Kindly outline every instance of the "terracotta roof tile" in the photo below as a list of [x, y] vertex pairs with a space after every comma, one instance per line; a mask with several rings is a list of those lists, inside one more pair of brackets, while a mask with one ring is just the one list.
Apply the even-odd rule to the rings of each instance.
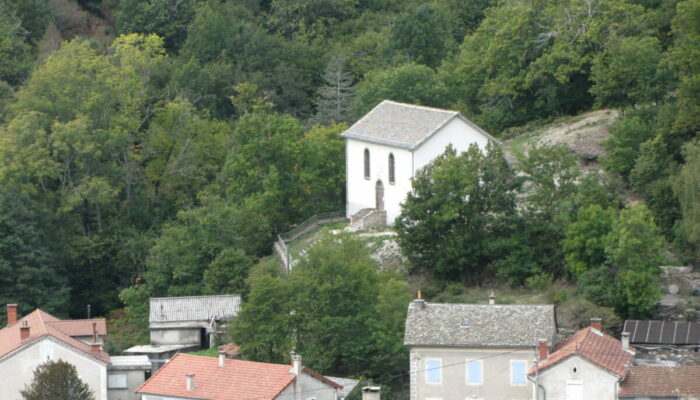
[[531, 368], [528, 374], [533, 375], [537, 369], [542, 370], [548, 368], [573, 355], [578, 355], [586, 359], [619, 376], [625, 376], [634, 356], [634, 349], [626, 350], [622, 348], [622, 343], [616, 339], [608, 335], [602, 333], [595, 329], [588, 327], [574, 334], [554, 347], [552, 352], [546, 360], [540, 361], [538, 366]]
[[700, 396], [700, 365], [694, 365], [690, 366], [669, 367], [651, 366], [632, 366], [629, 371], [628, 375], [622, 383], [620, 389], [620, 397], [651, 396], [680, 396], [695, 397]]
[[[219, 367], [217, 358], [179, 353], [163, 366], [147, 381], [136, 390], [137, 393], [211, 400], [273, 399], [289, 385], [297, 378], [290, 373], [291, 365], [286, 365], [227, 359], [225, 367]], [[186, 375], [191, 373], [195, 374], [194, 380], [195, 388], [190, 391], [186, 390]], [[340, 386], [326, 378], [320, 377], [329, 385], [340, 388]], [[305, 368], [303, 372], [316, 377], [321, 376]]]
[[93, 323], [96, 323], [97, 334], [104, 337], [107, 333], [106, 322], [104, 318], [98, 318], [94, 319], [63, 320], [53, 321], [49, 321], [46, 323], [72, 337], [79, 336], [93, 336]]
[[[38, 309], [0, 330], [0, 360], [12, 352], [37, 340], [45, 336], [50, 336], [77, 350], [82, 352], [89, 356], [106, 363], [110, 362], [109, 355], [103, 351], [95, 352], [91, 351], [91, 346], [79, 340], [72, 337], [68, 334], [60, 329], [60, 327], [66, 328], [69, 332], [75, 332], [74, 328], [82, 326], [82, 321], [74, 326], [70, 324], [61, 324], [59, 319], [39, 309]], [[20, 334], [20, 328], [26, 321], [30, 329], [30, 334], [26, 339], [22, 340]]]

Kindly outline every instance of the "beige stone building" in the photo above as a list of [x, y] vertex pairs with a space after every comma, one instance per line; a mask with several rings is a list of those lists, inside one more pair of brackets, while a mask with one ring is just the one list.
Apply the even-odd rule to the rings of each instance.
[[528, 370], [533, 364], [538, 339], [554, 340], [557, 332], [553, 305], [499, 305], [493, 297], [488, 304], [452, 304], [430, 303], [423, 300], [415, 300], [409, 305], [406, 323], [404, 344], [410, 347], [410, 400], [462, 400], [471, 399], [494, 400], [527, 400], [532, 398], [534, 385], [525, 378]]

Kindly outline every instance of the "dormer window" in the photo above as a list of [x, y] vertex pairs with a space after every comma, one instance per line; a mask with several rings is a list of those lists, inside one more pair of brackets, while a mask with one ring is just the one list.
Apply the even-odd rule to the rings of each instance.
[[395, 161], [393, 153], [389, 153], [388, 164], [388, 179], [390, 184], [395, 184]]
[[364, 151], [364, 178], [366, 179], [370, 179], [370, 153], [367, 147]]

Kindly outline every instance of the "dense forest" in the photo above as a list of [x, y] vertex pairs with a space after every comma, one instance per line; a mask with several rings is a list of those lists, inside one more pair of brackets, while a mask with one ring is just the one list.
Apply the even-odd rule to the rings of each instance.
[[[297, 332], [310, 332], [304, 349], [312, 366], [326, 373], [372, 376], [408, 367], [400, 348], [401, 311], [410, 297], [404, 277], [371, 271], [372, 261], [349, 236], [341, 245], [328, 239], [300, 265], [297, 276], [281, 279], [269, 259], [273, 237], [314, 214], [344, 209], [344, 145], [338, 133], [384, 99], [457, 110], [498, 138], [508, 139], [529, 126], [594, 109], [617, 108], [622, 117], [612, 126], [602, 173], [582, 173], [576, 158], [562, 147], [534, 149], [514, 166], [506, 163], [498, 147], [487, 153], [446, 154], [419, 175], [396, 227], [412, 273], [426, 273], [442, 285], [496, 282], [513, 286], [545, 287], [555, 280], [577, 285], [581, 296], [624, 317], [650, 315], [660, 292], [653, 283], [663, 262], [699, 264], [700, 253], [700, 0], [77, 0], [0, 0], [0, 302], [18, 302], [22, 311], [40, 307], [59, 316], [83, 317], [87, 303], [101, 316], [124, 308], [133, 326], [144, 328], [148, 297], [242, 292], [250, 300], [233, 335], [242, 340], [245, 355], [264, 361], [280, 361], [288, 357], [289, 335], [275, 329], [289, 320], [255, 320], [266, 313], [294, 316]], [[346, 353], [329, 354], [318, 350], [360, 338]], [[355, 317], [315, 320], [321, 309], [331, 314], [341, 309]], [[333, 336], [348, 324], [371, 336]], [[374, 314], [399, 316], [381, 321], [369, 317]], [[304, 296], [328, 302], [305, 305]], [[346, 285], [356, 289], [336, 299]]]

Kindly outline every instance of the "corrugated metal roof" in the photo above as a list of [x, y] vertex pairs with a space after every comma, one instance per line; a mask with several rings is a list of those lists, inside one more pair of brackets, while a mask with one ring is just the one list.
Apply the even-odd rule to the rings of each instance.
[[689, 345], [700, 345], [700, 323], [695, 322], [675, 321], [641, 320], [626, 320], [623, 330], [630, 333], [630, 343], [645, 344]]
[[149, 322], [171, 322], [194, 321], [206, 321], [213, 317], [225, 320], [230, 320], [236, 317], [240, 309], [240, 295], [215, 295], [213, 296], [199, 296], [156, 298], [150, 298], [150, 305]]
[[459, 118], [489, 139], [495, 140], [493, 137], [455, 111], [434, 108], [407, 104], [384, 100], [344, 132], [340, 136], [347, 138], [413, 150], [417, 148], [431, 136], [454, 118]]
[[409, 306], [406, 323], [404, 345], [483, 347], [487, 346], [524, 347], [535, 347], [539, 339], [555, 340], [556, 331], [554, 305], [495, 305], [426, 303], [421, 305], [420, 301], [412, 301]]

